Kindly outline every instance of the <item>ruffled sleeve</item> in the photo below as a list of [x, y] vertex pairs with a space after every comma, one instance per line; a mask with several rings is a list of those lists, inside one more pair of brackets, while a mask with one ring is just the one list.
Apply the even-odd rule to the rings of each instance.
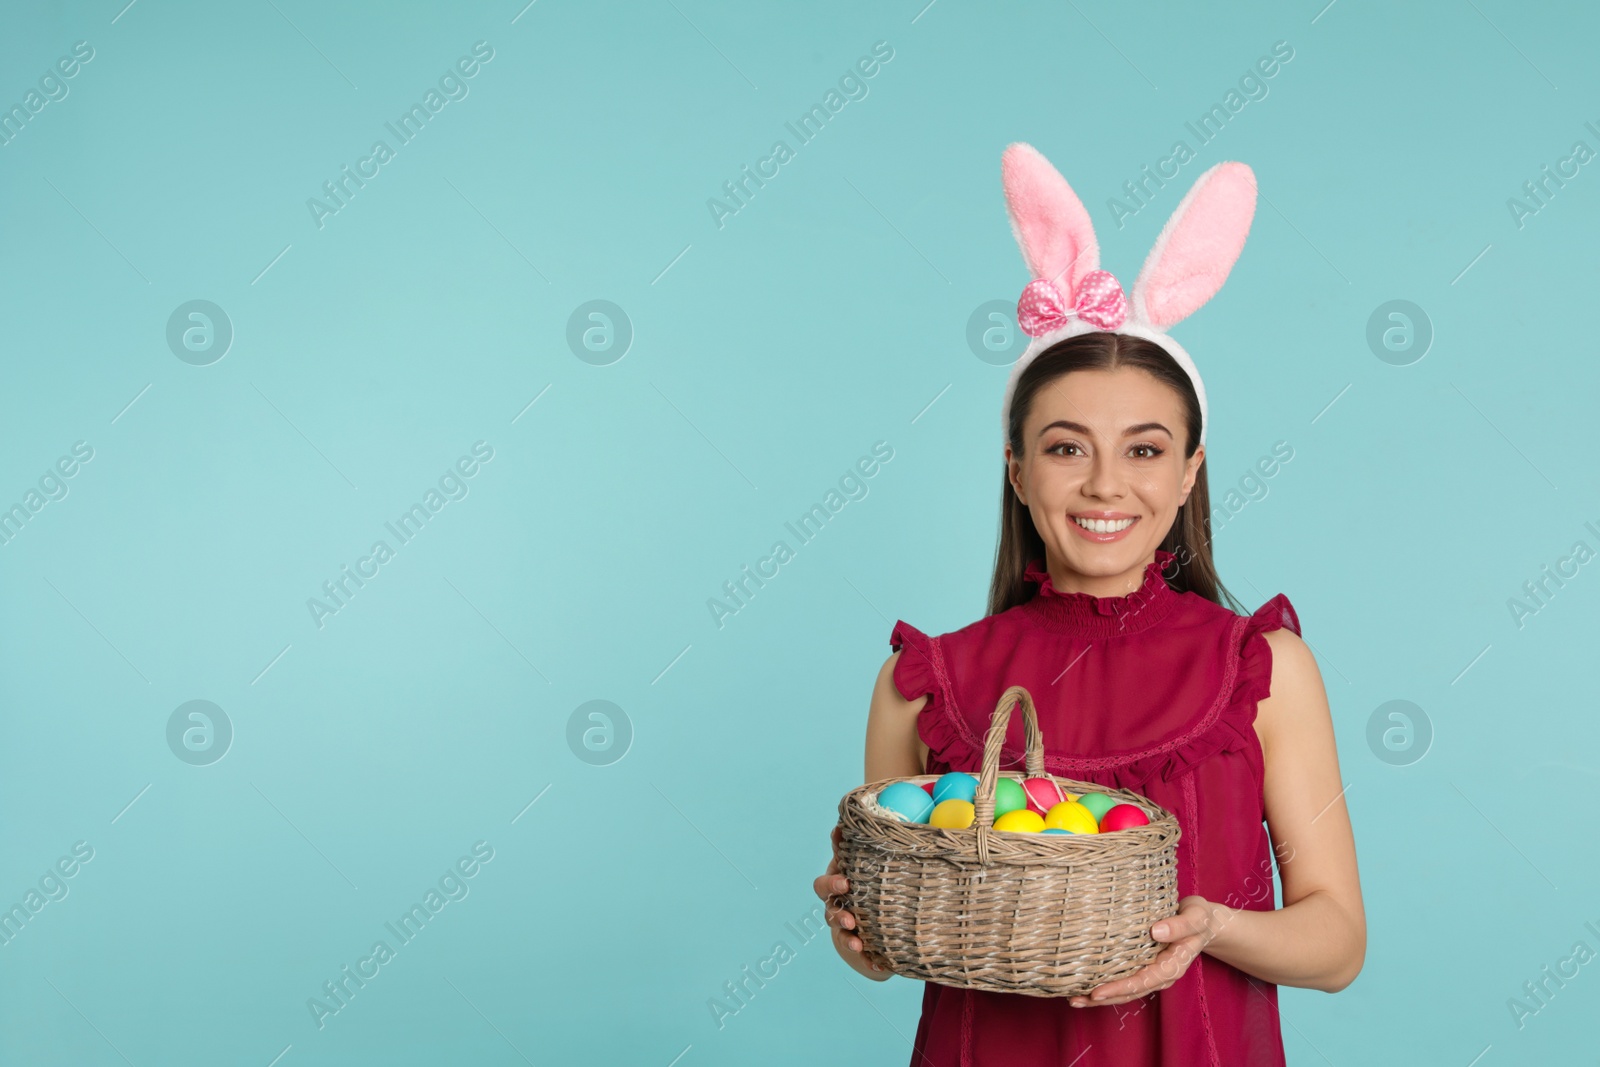
[[935, 773], [935, 767], [978, 772], [982, 751], [973, 747], [956, 725], [954, 717], [957, 713], [950, 695], [950, 681], [939, 638], [928, 636], [904, 621], [897, 621], [891, 633], [890, 642], [893, 649], [901, 651], [893, 673], [893, 684], [905, 699], [913, 701], [924, 695], [930, 697], [918, 716], [917, 729], [919, 738], [929, 747], [929, 773]]
[[1298, 636], [1301, 632], [1297, 614], [1287, 597], [1280, 593], [1267, 601], [1251, 615], [1245, 625], [1239, 652], [1241, 661], [1238, 680], [1235, 686], [1233, 704], [1249, 711], [1245, 724], [1252, 726], [1258, 702], [1270, 695], [1272, 668], [1272, 651], [1264, 636], [1269, 631], [1288, 628]]
[[1239, 676], [1230, 705], [1231, 719], [1241, 739], [1237, 745], [1250, 756], [1259, 794], [1264, 788], [1264, 765], [1254, 726], [1259, 701], [1270, 696], [1273, 661], [1272, 651], [1264, 635], [1270, 631], [1287, 628], [1299, 636], [1301, 631], [1297, 613], [1286, 596], [1280, 593], [1268, 600], [1249, 617], [1241, 639]]
[[1225, 683], [1216, 714], [1182, 737], [1141, 758], [1104, 770], [1115, 786], [1137, 790], [1153, 779], [1177, 780], [1199, 764], [1225, 751], [1240, 751], [1250, 756], [1259, 787], [1263, 773], [1254, 725], [1258, 702], [1271, 694], [1272, 654], [1264, 633], [1285, 627], [1300, 635], [1300, 625], [1295, 610], [1286, 596], [1278, 593], [1249, 616], [1238, 619], [1237, 639], [1231, 651], [1230, 676], [1231, 687]]

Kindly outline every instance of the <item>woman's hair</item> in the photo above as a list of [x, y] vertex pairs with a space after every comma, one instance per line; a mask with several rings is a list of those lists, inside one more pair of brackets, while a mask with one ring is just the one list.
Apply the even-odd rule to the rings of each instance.
[[[1097, 331], [1070, 337], [1041, 352], [1019, 375], [1010, 411], [1007, 432], [1013, 455], [1019, 459], [1026, 454], [1022, 431], [1036, 394], [1051, 381], [1075, 371], [1134, 367], [1146, 372], [1175, 391], [1182, 401], [1187, 429], [1184, 456], [1194, 456], [1201, 428], [1199, 403], [1189, 376], [1163, 348], [1151, 341], [1128, 335]], [[1203, 459], [1187, 500], [1179, 508], [1173, 524], [1159, 546], [1177, 557], [1163, 574], [1169, 586], [1179, 592], [1189, 591], [1242, 614], [1246, 609], [1221, 585], [1212, 560], [1206, 464]], [[1045, 546], [1027, 507], [1021, 503], [1003, 469], [1000, 534], [987, 614], [994, 615], [1026, 602], [1032, 595], [1023, 577], [1028, 561], [1045, 558]]]

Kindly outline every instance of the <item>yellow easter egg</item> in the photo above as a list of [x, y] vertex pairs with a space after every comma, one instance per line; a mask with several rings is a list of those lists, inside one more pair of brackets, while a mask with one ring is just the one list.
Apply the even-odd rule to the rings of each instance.
[[1099, 832], [1097, 820], [1087, 808], [1075, 801], [1067, 801], [1052, 807], [1042, 820], [1044, 828], [1065, 830], [1073, 833], [1094, 834]]
[[936, 805], [927, 824], [933, 827], [952, 829], [961, 829], [971, 827], [975, 817], [974, 803], [957, 798], [952, 798], [943, 801]]
[[1026, 809], [1018, 809], [1006, 813], [995, 820], [993, 826], [995, 830], [1010, 832], [1037, 833], [1045, 829], [1045, 819], [1037, 813]]

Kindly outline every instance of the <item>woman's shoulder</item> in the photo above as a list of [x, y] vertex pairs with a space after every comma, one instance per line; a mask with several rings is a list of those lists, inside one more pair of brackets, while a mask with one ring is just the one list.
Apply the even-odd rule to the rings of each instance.
[[1269, 599], [1245, 619], [1240, 651], [1246, 662], [1246, 671], [1256, 676], [1262, 698], [1287, 688], [1300, 687], [1315, 679], [1320, 683], [1320, 675], [1313, 652], [1303, 638], [1298, 614], [1286, 595], [1279, 593]]
[[1281, 592], [1269, 598], [1249, 614], [1240, 614], [1220, 605], [1212, 605], [1216, 612], [1230, 621], [1228, 652], [1232, 661], [1229, 672], [1236, 675], [1231, 702], [1248, 721], [1254, 721], [1259, 703], [1285, 684], [1285, 679], [1303, 677], [1308, 664], [1315, 670], [1313, 655], [1302, 638], [1298, 614], [1288, 597]]
[[1300, 617], [1287, 595], [1280, 592], [1270, 597], [1253, 610], [1245, 613], [1192, 592], [1179, 593], [1179, 609], [1173, 612], [1168, 622], [1177, 629], [1190, 628], [1204, 633], [1199, 646], [1213, 650], [1225, 687], [1230, 687], [1229, 702], [1247, 721], [1254, 718], [1256, 705], [1274, 690], [1274, 680], [1304, 674], [1306, 662], [1314, 662], [1308, 646], [1302, 641]]
[[1022, 604], [1001, 613], [982, 616], [953, 630], [925, 632], [905, 620], [897, 620], [892, 628], [890, 638], [891, 646], [898, 649], [905, 644], [924, 647], [935, 643], [948, 649], [957, 644], [980, 640], [997, 631], [1011, 630], [1029, 625]]
[[1252, 649], [1258, 652], [1264, 647], [1270, 650], [1306, 649], [1301, 636], [1301, 624], [1297, 612], [1288, 597], [1280, 592], [1269, 598], [1248, 615], [1235, 615], [1241, 629], [1240, 650], [1247, 655]]
[[1247, 613], [1238, 612], [1226, 605], [1189, 591], [1178, 593], [1179, 610], [1174, 613], [1174, 620], [1180, 624], [1197, 625], [1210, 625], [1239, 629], [1241, 639], [1246, 641], [1255, 636], [1283, 631], [1287, 636], [1297, 639], [1300, 633], [1300, 623], [1297, 612], [1287, 595], [1281, 592], [1267, 599], [1257, 608]]
[[1018, 635], [1018, 627], [1026, 625], [1018, 607], [1005, 612], [981, 617], [953, 630], [929, 633], [902, 619], [897, 619], [890, 631], [891, 656], [898, 654], [892, 670], [893, 683], [905, 699], [914, 700], [923, 695], [930, 696], [928, 708], [935, 709], [943, 703], [952, 685], [952, 662], [961, 662], [993, 639], [1011, 639]]

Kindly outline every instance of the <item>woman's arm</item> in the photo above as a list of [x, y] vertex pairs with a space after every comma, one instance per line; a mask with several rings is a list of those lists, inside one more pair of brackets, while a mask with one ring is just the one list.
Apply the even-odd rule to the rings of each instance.
[[1258, 703], [1256, 727], [1263, 749], [1265, 815], [1283, 883], [1283, 907], [1269, 911], [1235, 908], [1194, 895], [1181, 898], [1176, 916], [1153, 923], [1151, 937], [1167, 945], [1154, 961], [1133, 976], [1105, 984], [1070, 1002], [1076, 1007], [1123, 1004], [1175, 983], [1201, 951], [1268, 982], [1338, 992], [1354, 980], [1364, 962], [1366, 930], [1352, 833], [1345, 804], [1330, 713], [1320, 674], [1308, 646], [1290, 630], [1275, 630], [1265, 635], [1273, 654], [1271, 695]]
[[929, 699], [926, 694], [908, 702], [892, 683], [895, 666], [904, 650], [895, 650], [879, 670], [870, 704], [866, 734], [864, 783], [893, 777], [906, 777], [923, 774], [928, 750], [917, 733], [917, 717]]
[[1203, 951], [1267, 982], [1337, 992], [1353, 982], [1365, 961], [1366, 927], [1353, 835], [1344, 796], [1330, 711], [1320, 673], [1307, 644], [1290, 630], [1280, 629], [1264, 634], [1273, 653], [1271, 695], [1258, 704], [1256, 728], [1264, 751], [1266, 820], [1283, 883], [1282, 907], [1267, 912], [1212, 904], [1208, 924], [1213, 934]]

